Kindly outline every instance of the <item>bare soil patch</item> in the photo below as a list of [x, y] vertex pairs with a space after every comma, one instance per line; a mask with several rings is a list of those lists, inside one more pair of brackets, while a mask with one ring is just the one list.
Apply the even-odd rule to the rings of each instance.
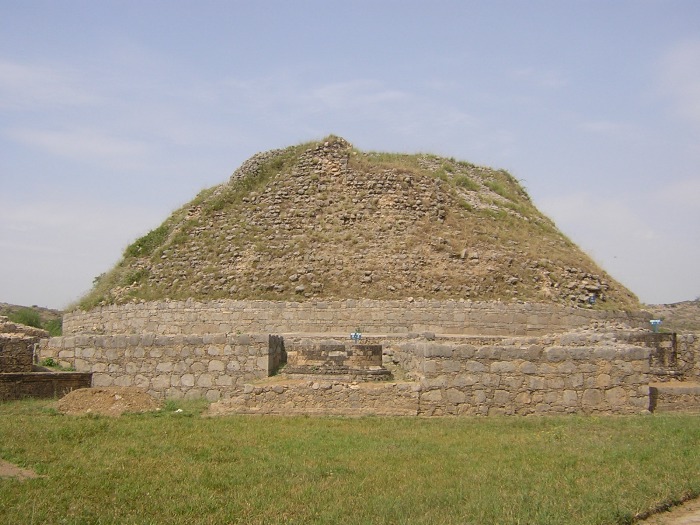
[[42, 477], [37, 474], [33, 471], [28, 469], [24, 469], [17, 466], [13, 464], [0, 459], [0, 478], [13, 478], [21, 480], [28, 479], [32, 479]]
[[162, 407], [159, 401], [147, 393], [137, 388], [127, 387], [110, 387], [108, 388], [87, 388], [74, 390], [58, 401], [58, 410], [64, 414], [73, 415], [86, 415], [93, 414], [109, 416], [118, 416], [124, 413], [138, 413], [158, 410]]
[[700, 498], [696, 498], [688, 501], [686, 503], [658, 513], [651, 516], [645, 520], [638, 522], [638, 525], [700, 525]]

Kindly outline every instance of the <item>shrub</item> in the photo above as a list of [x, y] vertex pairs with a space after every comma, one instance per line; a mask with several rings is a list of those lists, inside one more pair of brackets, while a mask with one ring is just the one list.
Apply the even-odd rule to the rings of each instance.
[[14, 313], [10, 314], [8, 318], [11, 322], [42, 329], [42, 325], [41, 318], [38, 312], [32, 309], [28, 308], [23, 308]]

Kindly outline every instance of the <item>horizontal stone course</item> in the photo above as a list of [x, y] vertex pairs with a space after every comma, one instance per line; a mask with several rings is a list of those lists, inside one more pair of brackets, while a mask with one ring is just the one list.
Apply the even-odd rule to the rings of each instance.
[[620, 320], [632, 326], [647, 326], [649, 315], [641, 313], [611, 312], [538, 303], [449, 301], [425, 300], [408, 301], [404, 300], [385, 301], [362, 299], [297, 303], [293, 302], [247, 301], [226, 300], [206, 302], [184, 301], [163, 301], [98, 307], [88, 312], [74, 312], [64, 315], [63, 329], [66, 336], [81, 334], [135, 334], [147, 332], [163, 335], [178, 335], [232, 332], [246, 333], [335, 332], [352, 332], [358, 327], [365, 333], [400, 333], [432, 331], [445, 334], [468, 335], [539, 335], [552, 332], [562, 332], [597, 321], [611, 321]]

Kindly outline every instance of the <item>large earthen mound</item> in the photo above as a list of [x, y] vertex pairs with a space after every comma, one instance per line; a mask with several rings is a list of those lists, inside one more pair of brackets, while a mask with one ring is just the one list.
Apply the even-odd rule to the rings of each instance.
[[243, 164], [226, 183], [205, 191], [127, 249], [115, 269], [99, 277], [94, 290], [79, 304], [83, 308], [134, 301], [191, 298], [202, 301], [226, 298], [300, 301], [323, 299], [392, 299], [515, 300], [587, 306], [594, 297], [594, 308], [635, 309], [639, 306], [635, 296], [600, 268], [536, 209], [523, 187], [507, 172], [433, 155], [388, 154], [359, 151], [342, 138], [330, 137], [322, 141], [257, 154]]
[[137, 413], [154, 411], [160, 409], [160, 402], [140, 389], [128, 387], [112, 387], [108, 388], [86, 388], [73, 390], [58, 401], [58, 410], [64, 414], [73, 415], [95, 415], [118, 416], [124, 413]]

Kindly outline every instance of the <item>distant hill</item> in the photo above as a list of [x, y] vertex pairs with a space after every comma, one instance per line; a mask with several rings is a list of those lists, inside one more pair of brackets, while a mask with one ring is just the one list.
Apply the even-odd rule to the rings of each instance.
[[607, 274], [557, 229], [551, 220], [538, 211], [519, 182], [507, 172], [428, 154], [397, 154], [359, 151], [342, 138], [331, 136], [323, 140], [257, 154], [238, 168], [227, 182], [203, 192], [125, 250], [122, 260], [110, 271], [97, 278], [95, 288], [79, 302], [81, 308], [140, 300], [195, 298], [201, 300], [225, 298], [304, 301], [327, 298], [521, 300], [584, 306], [594, 296], [596, 308], [638, 309], [638, 298]]
[[654, 314], [655, 318], [662, 320], [661, 329], [670, 331], [681, 332], [686, 331], [700, 333], [700, 299], [693, 301], [686, 301], [672, 304], [648, 305], [644, 308]]
[[0, 302], [0, 316], [6, 317], [12, 322], [46, 330], [53, 336], [61, 335], [62, 329], [62, 322], [63, 312], [61, 311], [42, 307], [34, 305], [30, 307], [4, 303]]

